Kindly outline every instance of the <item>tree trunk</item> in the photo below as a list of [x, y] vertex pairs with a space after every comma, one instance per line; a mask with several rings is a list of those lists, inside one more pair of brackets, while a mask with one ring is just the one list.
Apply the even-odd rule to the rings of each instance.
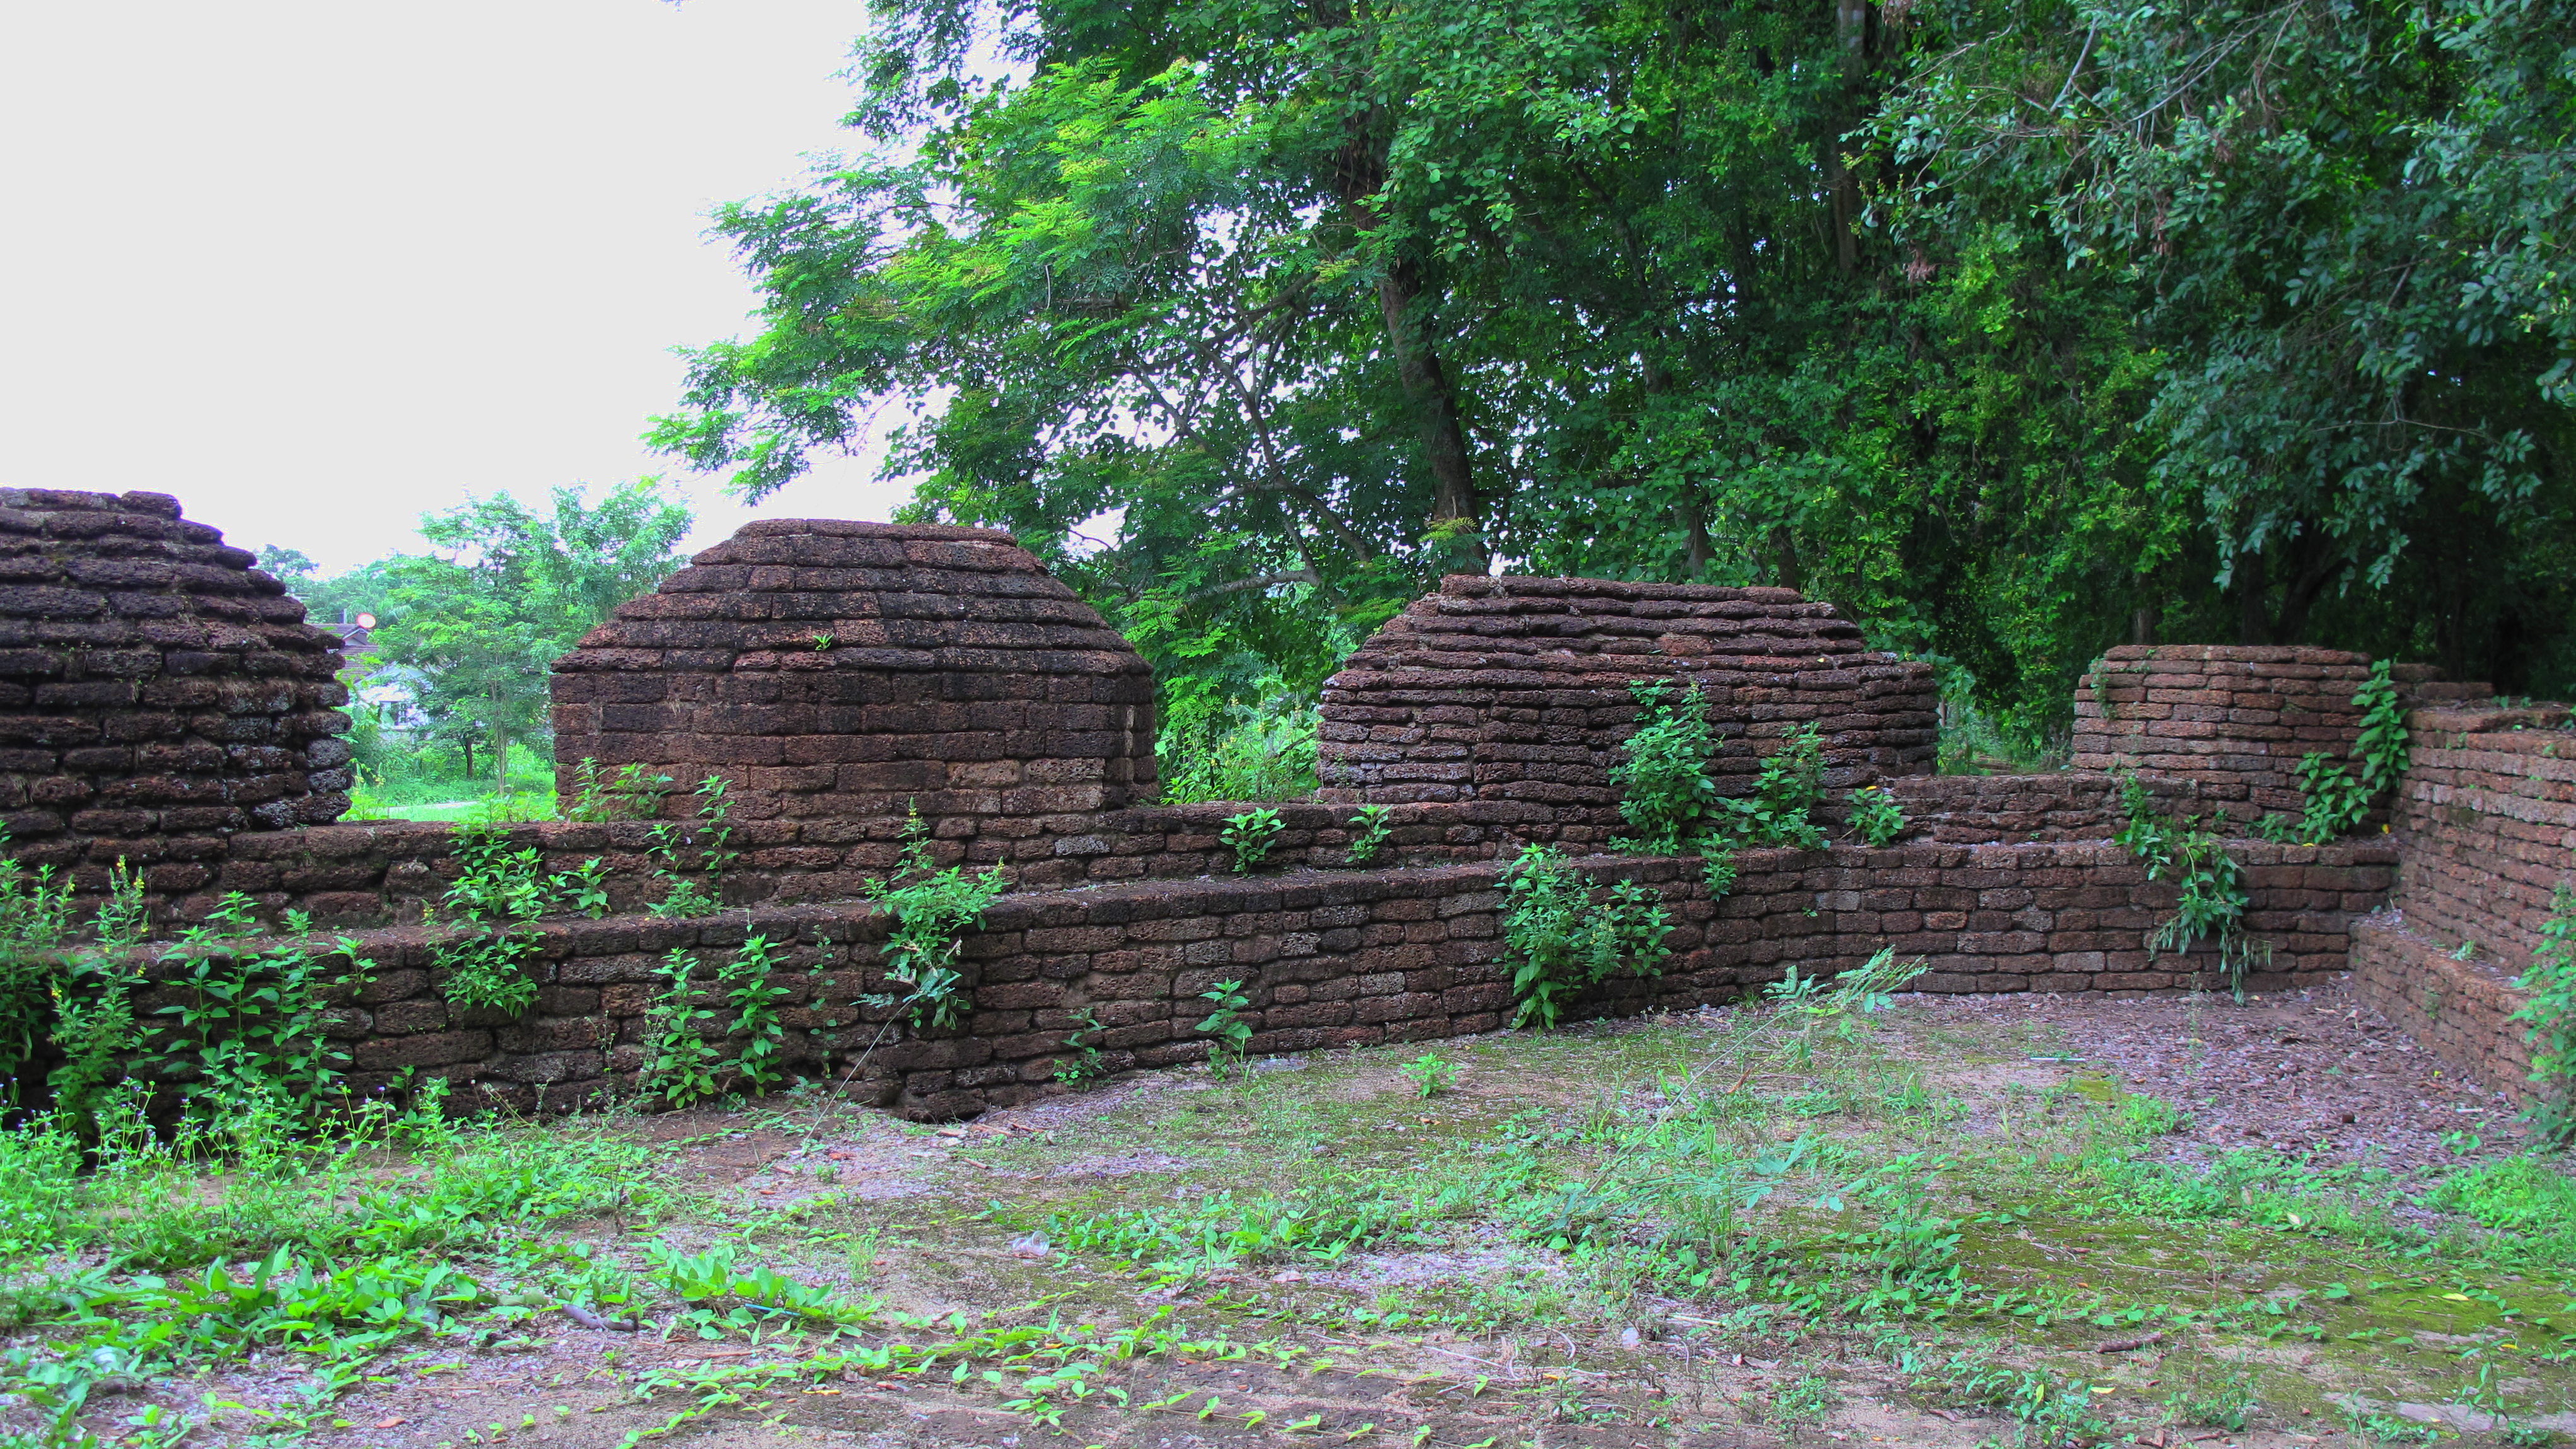
[[[1443, 522], [1462, 519], [1472, 526], [1481, 522], [1464, 432], [1454, 389], [1436, 351], [1420, 336], [1414, 309], [1425, 291], [1418, 266], [1408, 259], [1391, 266], [1378, 280], [1377, 291], [1390, 346], [1433, 480], [1434, 490], [1430, 520], [1436, 531]], [[1480, 569], [1490, 560], [1486, 545], [1478, 537], [1468, 559]]]
[[[1480, 573], [1489, 567], [1490, 553], [1480, 531], [1482, 521], [1456, 391], [1436, 350], [1422, 334], [1420, 311], [1428, 289], [1419, 263], [1409, 256], [1390, 261], [1376, 288], [1390, 350], [1432, 477], [1434, 494], [1428, 520], [1434, 533], [1466, 523], [1462, 563]], [[1386, 156], [1365, 115], [1353, 122], [1353, 135], [1333, 157], [1333, 188], [1360, 232], [1371, 232], [1385, 224], [1373, 203], [1386, 178]]]

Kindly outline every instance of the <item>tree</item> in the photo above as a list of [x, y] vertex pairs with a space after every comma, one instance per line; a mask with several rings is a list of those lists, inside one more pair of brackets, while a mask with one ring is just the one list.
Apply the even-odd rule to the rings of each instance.
[[461, 747], [470, 774], [475, 748], [489, 750], [499, 788], [507, 790], [508, 744], [543, 734], [549, 698], [548, 666], [625, 599], [651, 589], [685, 561], [673, 551], [693, 522], [687, 508], [662, 494], [660, 480], [649, 478], [612, 489], [590, 506], [576, 488], [553, 489], [550, 511], [537, 511], [506, 495], [471, 500], [458, 508], [424, 517], [420, 530], [433, 551], [424, 555], [399, 555], [370, 567], [382, 584], [374, 649], [383, 660], [420, 669], [427, 681], [420, 702], [436, 733]]
[[[878, 0], [855, 124], [876, 149], [799, 192], [718, 214], [769, 299], [756, 338], [698, 349], [682, 410], [657, 422], [656, 442], [760, 497], [888, 404], [909, 410], [888, 468], [918, 476], [914, 516], [1011, 526], [1149, 650], [1175, 713], [1236, 699], [1255, 677], [1310, 688], [1339, 647], [1445, 572], [1501, 557], [1527, 570], [1790, 585], [1853, 608], [1882, 643], [1940, 657], [2029, 736], [2063, 728], [2075, 678], [2104, 645], [2131, 638], [2267, 636], [2416, 650], [2445, 629], [2406, 606], [2410, 567], [2468, 580], [2522, 578], [2525, 633], [2566, 632], [2539, 580], [2567, 534], [2532, 464], [2564, 419], [2539, 338], [2560, 336], [2564, 86], [2542, 0], [2480, 0], [2416, 46], [2427, 75], [2380, 98], [2369, 62], [2395, 35], [2334, 36], [2341, 10], [2132, 9], [2008, 0], [1783, 6], [1735, 0], [1439, 0], [1393, 8], [1216, 0], [983, 8], [963, 0]], [[2451, 332], [2521, 339], [2522, 364], [2468, 346], [2421, 358], [2397, 345], [2413, 322], [2360, 322], [2378, 279], [2486, 248], [2496, 284]], [[2209, 118], [2293, 105], [2322, 207], [2278, 206], [2297, 157]], [[2423, 262], [2354, 263], [2311, 299], [2300, 266], [2422, 234]], [[2426, 361], [2403, 425], [2354, 409]], [[1026, 79], [978, 80], [965, 36], [994, 35]], [[1114, 513], [1118, 536], [1095, 553], [1066, 546], [1076, 524]], [[2399, 176], [2485, 176], [2430, 204]], [[2263, 369], [2293, 356], [2318, 363], [2270, 398]], [[2494, 643], [2460, 646], [2455, 668], [2495, 661]]]

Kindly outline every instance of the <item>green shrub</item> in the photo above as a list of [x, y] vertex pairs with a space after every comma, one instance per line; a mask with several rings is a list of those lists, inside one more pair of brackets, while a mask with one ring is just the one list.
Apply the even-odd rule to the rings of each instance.
[[907, 989], [901, 996], [883, 994], [865, 998], [868, 1005], [891, 1006], [917, 1027], [951, 1031], [959, 1024], [967, 1005], [959, 964], [965, 932], [980, 925], [985, 912], [1006, 888], [999, 868], [970, 873], [961, 866], [937, 867], [929, 851], [929, 830], [915, 807], [908, 820], [898, 866], [887, 878], [864, 881], [861, 896], [886, 911], [892, 922], [880, 956], [886, 976]]
[[1257, 808], [1227, 818], [1218, 838], [1233, 852], [1233, 872], [1244, 873], [1265, 862], [1278, 837], [1285, 831], [1284, 823], [1276, 809]]
[[1675, 699], [1666, 699], [1667, 682], [1662, 680], [1631, 680], [1629, 690], [1640, 707], [1639, 726], [1621, 746], [1621, 758], [1611, 769], [1610, 780], [1621, 792], [1619, 810], [1636, 835], [1620, 843], [1626, 848], [1657, 854], [1682, 853], [1688, 841], [1703, 833], [1720, 804], [1719, 790], [1707, 766], [1718, 745], [1706, 718], [1704, 697], [1695, 685]]
[[1314, 701], [1275, 693], [1256, 706], [1228, 705], [1212, 718], [1176, 722], [1164, 731], [1158, 746], [1164, 800], [1169, 803], [1213, 801], [1281, 801], [1310, 797], [1317, 785], [1316, 763], [1320, 710]]
[[1513, 1026], [1553, 1028], [1570, 997], [1617, 974], [1652, 974], [1670, 952], [1664, 942], [1671, 920], [1654, 891], [1631, 881], [1619, 881], [1601, 893], [1548, 846], [1529, 845], [1502, 872], [1500, 882], [1505, 893], [1504, 936], [1516, 1005]]
[[2544, 1140], [2563, 1143], [2576, 1137], [2576, 888], [2562, 883], [2554, 892], [2552, 913], [2541, 926], [2541, 943], [2517, 984], [2530, 998], [2507, 1019], [2524, 1023], [2533, 1056], [2529, 1079], [2539, 1090], [2529, 1118]]
[[1866, 846], [1878, 848], [1888, 845], [1904, 833], [1909, 823], [1901, 807], [1892, 795], [1882, 787], [1870, 786], [1851, 791], [1846, 797], [1850, 810], [1850, 829], [1853, 836]]

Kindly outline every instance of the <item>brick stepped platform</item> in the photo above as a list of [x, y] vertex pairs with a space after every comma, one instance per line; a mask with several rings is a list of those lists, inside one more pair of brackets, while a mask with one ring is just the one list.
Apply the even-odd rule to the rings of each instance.
[[[1097, 1040], [1113, 1069], [1203, 1058], [1200, 993], [1221, 979], [1247, 982], [1257, 1052], [1475, 1034], [1506, 1024], [1511, 1002], [1500, 951], [1498, 864], [1485, 864], [1156, 881], [1005, 896], [967, 942], [975, 1007], [957, 1036], [889, 1040], [868, 1056], [869, 1093], [919, 1119], [954, 1117], [1044, 1094], [1084, 1009], [1106, 1028]], [[1919, 989], [1956, 992], [2083, 991], [2130, 994], [2218, 984], [2208, 954], [2151, 960], [2141, 941], [2174, 900], [2115, 846], [2042, 844], [1746, 852], [1735, 889], [1711, 903], [1696, 859], [1601, 856], [1577, 862], [1595, 880], [1633, 879], [1656, 887], [1673, 915], [1672, 956], [1659, 976], [1610, 983], [1575, 1005], [1577, 1015], [1615, 1015], [1736, 1000], [1789, 968], [1830, 974], [1889, 946], [1929, 964]], [[351, 1049], [360, 1091], [389, 1082], [405, 1067], [449, 1076], [476, 1098], [530, 1110], [635, 1093], [665, 952], [697, 950], [710, 968], [752, 933], [793, 945], [776, 980], [789, 987], [787, 1066], [808, 1072], [855, 1059], [879, 1032], [881, 1014], [854, 1004], [884, 986], [876, 954], [884, 922], [863, 902], [763, 906], [690, 921], [631, 916], [543, 922], [538, 1007], [524, 1020], [449, 1007], [439, 996], [431, 927], [409, 926], [357, 934], [372, 980], [343, 1004], [332, 1029]], [[2381, 900], [2395, 861], [2384, 844], [2243, 847], [2256, 902], [2248, 924], [2276, 946], [2266, 990], [2322, 980], [2343, 969], [2346, 925]], [[166, 987], [140, 1011], [177, 999]]]

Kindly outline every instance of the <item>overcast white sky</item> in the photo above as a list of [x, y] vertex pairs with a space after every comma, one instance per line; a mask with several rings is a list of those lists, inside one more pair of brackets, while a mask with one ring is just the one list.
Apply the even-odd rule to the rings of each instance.
[[859, 0], [275, 0], [30, 3], [0, 8], [0, 486], [166, 491], [237, 544], [299, 547], [332, 571], [418, 544], [414, 520], [466, 497], [668, 472], [700, 509], [699, 543], [723, 537], [748, 516], [885, 517], [905, 492], [872, 482], [872, 462], [838, 459], [752, 511], [637, 443], [648, 416], [677, 400], [682, 364], [668, 349], [743, 333], [755, 298], [725, 249], [704, 239], [708, 208], [792, 184], [810, 155], [843, 147], [847, 86], [835, 78], [863, 21]]

